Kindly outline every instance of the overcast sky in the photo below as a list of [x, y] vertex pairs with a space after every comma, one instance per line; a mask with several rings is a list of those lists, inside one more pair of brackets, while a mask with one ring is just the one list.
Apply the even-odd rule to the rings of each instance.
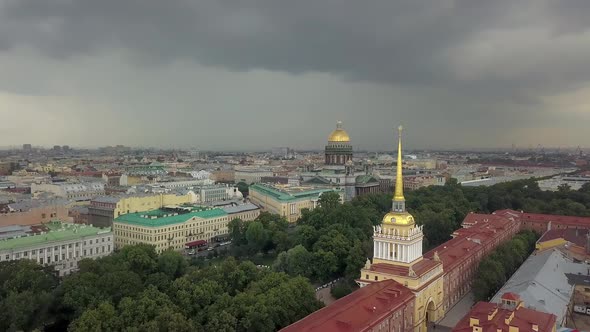
[[27, 144], [42, 145], [100, 146], [117, 144], [166, 147], [196, 147], [200, 149], [265, 149], [274, 146], [321, 148], [338, 119], [342, 121], [357, 149], [393, 149], [394, 129], [403, 123], [407, 146], [423, 148], [538, 146], [587, 146], [590, 136], [590, 0], [399, 0], [165, 0], [0, 0], [0, 146]]

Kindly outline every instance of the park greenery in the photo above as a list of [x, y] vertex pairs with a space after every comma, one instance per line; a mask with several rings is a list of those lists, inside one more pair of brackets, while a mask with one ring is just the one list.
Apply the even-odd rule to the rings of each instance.
[[373, 223], [367, 210], [348, 203], [340, 204], [338, 193], [328, 193], [321, 196], [319, 200], [319, 207], [313, 210], [304, 210], [296, 227], [290, 227], [287, 221], [279, 216], [263, 213], [255, 221], [245, 222], [238, 219], [232, 220], [229, 224], [229, 231], [232, 238], [232, 255], [239, 257], [247, 257], [256, 261], [260, 255], [272, 257], [274, 262], [272, 266], [273, 270], [287, 273], [294, 276], [303, 276], [317, 283], [322, 283], [341, 276], [345, 276], [351, 279], [357, 276], [360, 269], [370, 255], [372, 230]]
[[127, 246], [110, 256], [94, 260], [81, 260], [78, 272], [66, 277], [59, 283], [51, 271], [27, 260], [0, 263], [0, 331], [32, 330], [36, 328], [51, 331], [191, 331], [274, 331], [292, 323], [321, 307], [321, 303], [315, 299], [313, 288], [305, 278], [291, 276], [255, 266], [252, 262], [239, 262], [230, 257], [217, 264], [201, 268], [190, 266], [182, 255], [170, 250], [158, 255], [152, 246], [144, 245]]
[[474, 296], [476, 301], [487, 301], [499, 290], [530, 254], [534, 250], [536, 241], [538, 237], [535, 233], [529, 230], [525, 230], [518, 233], [515, 237], [499, 246], [479, 263], [475, 278], [472, 285]]
[[[269, 258], [275, 271], [285, 272], [293, 276], [305, 276], [317, 285], [336, 278], [345, 277], [338, 285], [337, 295], [347, 294], [341, 290], [354, 290], [354, 281], [367, 258], [372, 256], [372, 226], [380, 223], [383, 215], [391, 209], [391, 194], [375, 194], [359, 196], [349, 202], [339, 204], [337, 194], [327, 193], [320, 198], [320, 206], [312, 211], [304, 210], [296, 225], [289, 225], [284, 218], [263, 212], [256, 221], [248, 222], [235, 220], [230, 223], [230, 232], [234, 242], [231, 255], [260, 262], [266, 261], [260, 257]], [[487, 187], [463, 187], [452, 179], [445, 185], [428, 187], [406, 192], [406, 202], [409, 212], [413, 214], [418, 224], [424, 226], [424, 251], [428, 250], [449, 240], [453, 232], [460, 227], [463, 220], [469, 212], [489, 213], [503, 209], [523, 210], [530, 212], [570, 215], [590, 216], [590, 186], [586, 185], [581, 190], [575, 191], [564, 186], [555, 192], [541, 191], [534, 179], [509, 182]]]

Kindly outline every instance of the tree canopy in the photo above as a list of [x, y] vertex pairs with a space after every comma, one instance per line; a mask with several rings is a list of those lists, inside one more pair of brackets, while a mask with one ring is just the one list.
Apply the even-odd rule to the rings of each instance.
[[186, 259], [176, 252], [169, 250], [157, 255], [153, 246], [137, 245], [126, 247], [110, 256], [94, 260], [83, 259], [79, 265], [79, 271], [65, 278], [59, 284], [52, 271], [42, 268], [34, 262], [26, 260], [0, 263], [0, 331], [30, 330], [45, 327], [49, 330], [91, 331], [274, 331], [288, 325], [320, 308], [322, 304], [316, 300], [313, 288], [307, 279], [258, 267], [249, 261], [239, 262], [230, 257], [223, 260], [218, 264], [200, 268], [187, 265]]

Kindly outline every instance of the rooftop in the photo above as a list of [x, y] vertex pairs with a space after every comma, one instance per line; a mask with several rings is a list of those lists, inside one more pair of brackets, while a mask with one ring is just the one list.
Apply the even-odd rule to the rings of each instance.
[[281, 188], [267, 185], [259, 184], [255, 184], [251, 186], [248, 189], [253, 190], [272, 197], [277, 200], [284, 201], [293, 201], [307, 199], [314, 197], [318, 197], [321, 193], [335, 191], [334, 189], [328, 188], [297, 187], [289, 187]]
[[89, 236], [93, 236], [98, 234], [110, 232], [111, 228], [99, 228], [87, 225], [82, 225], [67, 223], [59, 221], [52, 221], [47, 223], [43, 224], [47, 229], [47, 232], [43, 232], [36, 234], [8, 239], [0, 240], [0, 250], [7, 250], [31, 247], [41, 244], [54, 242], [58, 242], [83, 238]]
[[516, 331], [523, 332], [552, 332], [556, 321], [555, 315], [541, 312], [523, 307], [519, 307], [514, 310], [506, 309], [495, 303], [483, 302], [478, 302], [459, 322], [452, 331], [457, 332], [470, 332], [475, 331], [474, 327], [480, 327], [482, 332], [487, 332], [508, 331], [515, 327]]
[[414, 297], [413, 293], [407, 288], [393, 280], [384, 280], [386, 281], [372, 283], [336, 301], [330, 305], [315, 312], [281, 330], [283, 332], [315, 332], [337, 332], [360, 331], [366, 327], [379, 322], [387, 315], [401, 308], [405, 305], [413, 301]]
[[181, 206], [170, 206], [150, 211], [126, 214], [120, 216], [114, 220], [116, 222], [141, 226], [148, 227], [158, 227], [185, 222], [195, 217], [205, 219], [220, 217], [228, 214], [222, 209], [199, 206], [183, 205]]
[[589, 230], [587, 229], [576, 229], [569, 228], [565, 229], [554, 229], [546, 231], [538, 241], [540, 243], [556, 239], [563, 239], [578, 246], [582, 247], [586, 247], [587, 237]]
[[567, 309], [573, 290], [566, 273], [587, 275], [588, 269], [587, 265], [573, 262], [566, 258], [560, 251], [551, 249], [531, 255], [512, 276], [500, 290], [490, 301], [496, 303], [501, 303], [501, 295], [508, 292], [516, 294], [525, 302], [525, 306], [543, 312], [557, 314], [557, 323], [560, 325], [564, 322]]
[[246, 204], [240, 204], [242, 205], [224, 207], [223, 209], [226, 213], [231, 214], [243, 212], [248, 211], [257, 210], [260, 208], [254, 204], [250, 203], [244, 203]]

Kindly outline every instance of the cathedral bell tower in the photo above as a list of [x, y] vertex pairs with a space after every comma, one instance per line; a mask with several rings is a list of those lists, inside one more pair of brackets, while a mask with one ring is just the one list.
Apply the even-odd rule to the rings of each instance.
[[384, 216], [381, 225], [376, 227], [373, 235], [374, 241], [374, 255], [373, 263], [391, 263], [405, 265], [410, 265], [422, 259], [422, 245], [423, 237], [422, 226], [417, 226], [412, 215], [406, 211], [403, 189], [402, 156], [402, 129], [401, 125], [398, 129], [398, 145], [395, 188], [391, 211]]

